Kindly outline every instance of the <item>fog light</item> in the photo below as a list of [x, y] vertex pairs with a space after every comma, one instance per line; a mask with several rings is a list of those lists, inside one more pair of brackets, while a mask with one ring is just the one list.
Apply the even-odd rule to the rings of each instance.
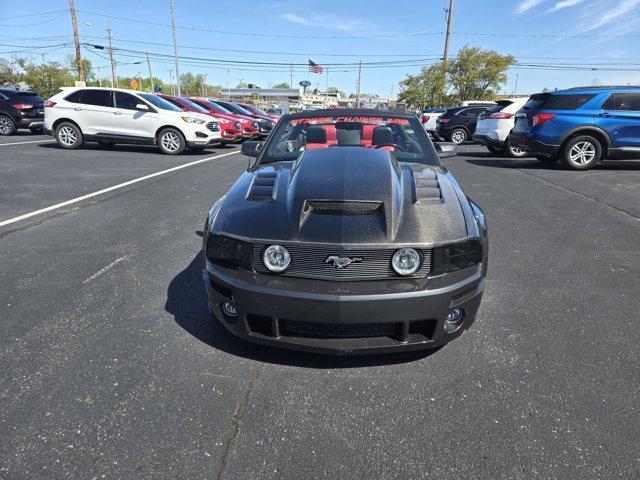
[[462, 325], [464, 320], [464, 311], [461, 309], [451, 309], [448, 313], [444, 323], [444, 328], [447, 333], [453, 333], [459, 329]]
[[222, 312], [223, 312], [225, 316], [232, 317], [236, 317], [238, 313], [236, 307], [232, 303], [228, 302], [223, 302], [221, 306]]

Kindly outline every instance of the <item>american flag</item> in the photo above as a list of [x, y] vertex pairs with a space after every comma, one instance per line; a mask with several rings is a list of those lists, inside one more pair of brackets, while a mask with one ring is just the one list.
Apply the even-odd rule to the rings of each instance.
[[309, 59], [309, 71], [313, 73], [321, 74], [324, 72], [324, 68], [321, 66], [315, 63]]

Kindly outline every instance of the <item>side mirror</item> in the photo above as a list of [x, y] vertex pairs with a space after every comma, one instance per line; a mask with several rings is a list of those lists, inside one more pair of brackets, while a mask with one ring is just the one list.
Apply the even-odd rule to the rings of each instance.
[[140, 103], [138, 104], [136, 104], [136, 110], [141, 111], [148, 111], [150, 110], [148, 106], [148, 105]]
[[245, 141], [241, 147], [241, 154], [251, 157], [258, 157], [258, 156], [263, 145], [263, 142], [257, 141]]
[[458, 147], [455, 143], [447, 142], [437, 142], [435, 145], [439, 158], [445, 158], [454, 157], [458, 155]]

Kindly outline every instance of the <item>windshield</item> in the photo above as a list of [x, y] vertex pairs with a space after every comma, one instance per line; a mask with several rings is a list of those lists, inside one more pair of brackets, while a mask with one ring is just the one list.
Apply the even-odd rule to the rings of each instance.
[[195, 111], [198, 112], [207, 114], [208, 112], [206, 109], [201, 106], [190, 100], [185, 98], [181, 98], [180, 100], [183, 104], [187, 105]]
[[221, 113], [231, 114], [235, 113], [224, 107], [218, 103], [212, 100], [207, 101], [213, 108]]
[[260, 160], [261, 163], [295, 160], [306, 150], [330, 148], [355, 147], [369, 149], [379, 149], [387, 151], [400, 162], [418, 163], [429, 165], [439, 165], [436, 153], [417, 118], [378, 116], [374, 114], [370, 116], [328, 116], [305, 118], [291, 118], [281, 121], [278, 128], [273, 134]]
[[250, 105], [244, 106], [246, 105], [240, 105], [244, 108], [250, 110], [255, 113], [259, 115], [267, 116], [270, 114], [268, 114], [259, 108], [254, 105]]
[[140, 96], [153, 105], [161, 109], [166, 110], [180, 112], [183, 110], [164, 99], [155, 95], [151, 94], [141, 93]]
[[225, 103], [220, 105], [226, 108], [234, 111], [239, 114], [249, 116], [253, 116], [254, 114], [250, 112], [246, 109], [236, 104]]

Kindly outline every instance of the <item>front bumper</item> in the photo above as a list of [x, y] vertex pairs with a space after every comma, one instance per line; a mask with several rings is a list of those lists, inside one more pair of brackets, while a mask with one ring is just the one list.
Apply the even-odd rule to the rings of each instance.
[[[445, 344], [457, 337], [473, 324], [484, 290], [484, 280], [481, 265], [447, 275], [447, 282], [442, 277], [435, 277], [419, 282], [396, 279], [390, 281], [362, 282], [331, 282], [264, 275], [218, 267], [207, 261], [203, 276], [210, 307], [214, 315], [229, 332], [248, 341], [297, 350], [340, 355], [351, 354], [373, 354], [397, 351], [432, 349]], [[464, 322], [457, 332], [449, 334], [444, 331], [444, 320], [451, 307], [464, 309]], [[233, 302], [239, 314], [234, 318], [226, 317], [220, 306], [225, 301]]]
[[509, 141], [512, 146], [515, 146], [527, 151], [535, 155], [549, 156], [553, 156], [557, 155], [560, 149], [560, 145], [551, 145], [529, 137], [529, 135], [525, 133], [518, 133], [512, 132], [509, 137]]

